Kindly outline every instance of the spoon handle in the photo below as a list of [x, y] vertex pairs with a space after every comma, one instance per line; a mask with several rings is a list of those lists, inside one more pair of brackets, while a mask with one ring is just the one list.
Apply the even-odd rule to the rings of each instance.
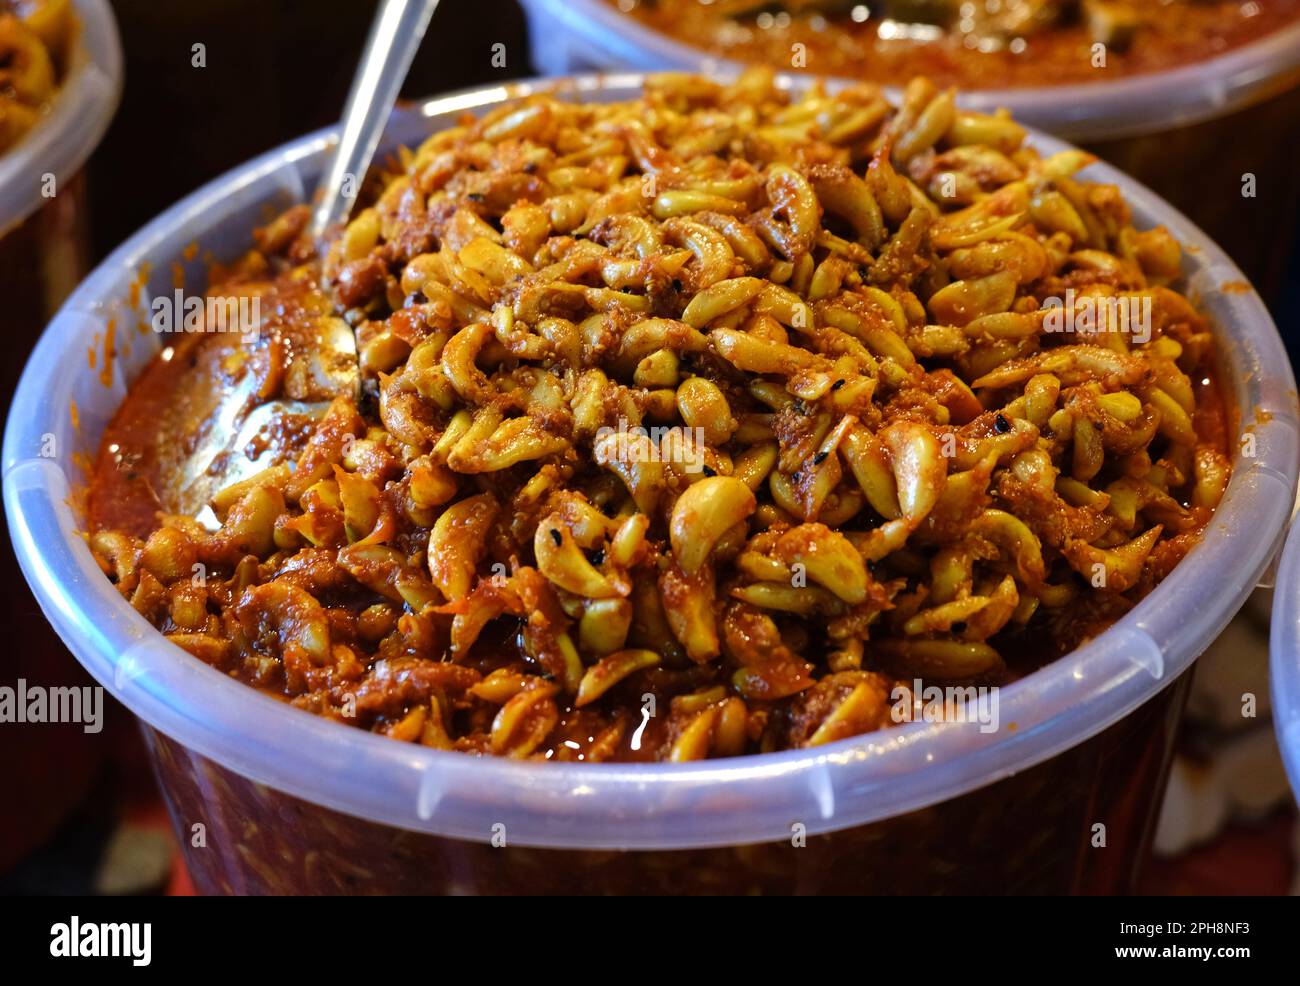
[[313, 238], [319, 242], [326, 231], [349, 215], [397, 96], [439, 0], [382, 0], [374, 20], [348, 96], [340, 139], [321, 179], [310, 229]]

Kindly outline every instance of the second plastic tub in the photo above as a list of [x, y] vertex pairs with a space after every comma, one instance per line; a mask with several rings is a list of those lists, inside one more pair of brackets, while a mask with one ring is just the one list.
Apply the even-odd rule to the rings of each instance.
[[73, 7], [78, 21], [76, 39], [67, 74], [44, 116], [19, 142], [0, 156], [0, 284], [9, 307], [7, 327], [11, 337], [20, 335], [28, 343], [87, 271], [89, 257], [83, 165], [105, 133], [117, 107], [122, 84], [122, 53], [114, 17], [106, 0], [77, 0]]
[[[191, 195], [127, 241], [81, 286], [47, 330], [25, 373], [4, 438], [4, 500], [19, 558], [47, 616], [92, 674], [142, 719], [196, 885], [208, 892], [725, 892], [936, 891], [1115, 892], [1129, 888], [1155, 817], [1190, 666], [1244, 600], [1275, 551], [1295, 492], [1298, 448], [1294, 384], [1280, 340], [1258, 295], [1218, 288], [1242, 275], [1200, 231], [1142, 187], [1101, 164], [1086, 176], [1120, 185], [1141, 228], [1163, 222], [1186, 245], [1187, 287], [1211, 317], [1222, 350], [1222, 388], [1250, 442], [1236, 448], [1235, 475], [1203, 540], [1157, 589], [1110, 629], [1078, 650], [1000, 691], [1001, 729], [985, 733], [976, 724], [914, 723], [808, 750], [680, 765], [521, 763], [413, 747], [296, 711], [217, 672], [166, 641], [122, 599], [96, 566], [81, 535], [74, 490], [84, 480], [76, 464], [94, 451], [103, 428], [158, 340], [130, 330], [107, 378], [78, 356], [109, 321], [134, 326], [154, 292], [171, 292], [174, 263], [202, 283], [192, 244], [226, 257], [240, 253], [269, 208], [305, 198], [330, 137], [318, 132], [255, 160]], [[499, 87], [433, 101], [394, 120], [388, 141], [410, 143], [459, 117], [550, 84]], [[577, 99], [628, 99], [639, 91], [640, 76], [577, 79], [570, 88]], [[1032, 141], [1047, 154], [1065, 145], [1037, 134]], [[139, 271], [154, 271], [139, 290]]]

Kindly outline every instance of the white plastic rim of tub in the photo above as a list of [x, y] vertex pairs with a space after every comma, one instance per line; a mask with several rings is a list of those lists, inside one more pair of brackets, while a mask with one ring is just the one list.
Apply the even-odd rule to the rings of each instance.
[[1296, 798], [1300, 802], [1300, 525], [1293, 523], [1278, 568], [1274, 589], [1270, 644], [1270, 685], [1273, 722], [1281, 754]]
[[[51, 187], [55, 194], [76, 175], [106, 131], [119, 102], [123, 78], [122, 53], [116, 22], [107, 0], [73, 0], [79, 26], [68, 75], [40, 121], [15, 145], [0, 155], [0, 237], [22, 223], [44, 203]], [[55, 178], [52, 187], [47, 176]]]
[[[987, 112], [1006, 106], [1020, 122], [1067, 139], [1082, 141], [1145, 135], [1210, 120], [1271, 96], [1300, 81], [1300, 25], [1299, 21], [1245, 45], [1197, 63], [1105, 81], [1050, 86], [963, 91], [958, 102], [968, 109]], [[735, 73], [743, 63], [709, 54], [648, 27], [602, 0], [519, 0], [525, 9], [533, 64], [545, 76], [597, 71], [681, 69]]]
[[[1225, 398], [1242, 410], [1253, 456], [1237, 456], [1232, 482], [1203, 540], [1154, 592], [1096, 640], [1000, 691], [1000, 730], [983, 734], [975, 723], [912, 723], [816, 748], [688, 764], [519, 763], [403, 744], [294, 709], [209, 667], [169, 642], [127, 604], [97, 568], [80, 532], [70, 487], [85, 482], [73, 459], [93, 454], [105, 424], [157, 344], [157, 336], [128, 329], [156, 292], [171, 292], [174, 262], [197, 278], [203, 265], [186, 247], [196, 241], [222, 258], [249, 246], [251, 226], [265, 221], [268, 203], [285, 206], [311, 188], [332, 131], [320, 131], [260, 157], [201, 188], [133, 235], [83, 282], [45, 331], [22, 376], [7, 425], [3, 450], [4, 501], [17, 556], [47, 618], [90, 673], [139, 717], [185, 746], [248, 778], [338, 811], [418, 831], [484, 842], [495, 823], [506, 823], [510, 844], [564, 848], [678, 849], [789, 839], [795, 821], [814, 833], [847, 828], [946, 800], [1037, 764], [1103, 730], [1139, 706], [1183, 673], [1234, 614], [1275, 554], [1294, 496], [1299, 451], [1294, 385], [1286, 355], [1265, 307], [1253, 290], [1217, 291], [1218, 284], [1244, 280], [1233, 264], [1197, 228], [1150, 192], [1106, 165], [1093, 165], [1087, 176], [1120, 185], [1141, 227], [1162, 223], [1191, 249], [1184, 258], [1189, 287], [1214, 321], [1222, 351]], [[438, 99], [392, 119], [387, 142], [413, 143], [461, 114], [557, 85], [546, 79]], [[642, 76], [587, 77], [563, 83], [566, 96], [605, 101], [636, 96]], [[86, 346], [115, 317], [122, 349], [107, 387], [86, 360]], [[144, 263], [154, 272], [133, 313], [127, 311], [131, 284]], [[1045, 153], [1068, 145], [1036, 133], [1031, 140]]]

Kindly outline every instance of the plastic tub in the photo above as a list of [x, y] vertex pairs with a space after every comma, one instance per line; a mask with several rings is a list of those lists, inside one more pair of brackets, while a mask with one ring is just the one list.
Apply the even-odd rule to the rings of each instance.
[[73, 5], [79, 25], [68, 73], [52, 101], [45, 117], [11, 149], [0, 155], [0, 234], [5, 234], [50, 200], [44, 195], [47, 174], [55, 175], [59, 189], [78, 172], [105, 132], [117, 107], [122, 85], [122, 52], [116, 21], [107, 0], [74, 0]]
[[88, 269], [89, 247], [85, 222], [86, 203], [82, 167], [105, 133], [116, 109], [122, 87], [122, 52], [115, 20], [107, 0], [75, 0], [78, 32], [68, 73], [44, 117], [28, 134], [0, 157], [0, 283], [10, 306], [7, 324], [12, 337], [15, 328], [35, 334]]
[[[942, 890], [1118, 891], [1128, 887], [1154, 819], [1190, 665], [1240, 605], [1276, 550], [1294, 492], [1299, 454], [1294, 386], [1281, 342], [1254, 292], [1214, 290], [1242, 275], [1202, 233], [1146, 190], [1101, 164], [1090, 175], [1121, 185], [1141, 226], [1160, 222], [1195, 248], [1186, 257], [1187, 276], [1219, 328], [1225, 394], [1254, 438], [1254, 457], [1240, 458], [1224, 501], [1201, 543], [1158, 589], [1097, 640], [1001, 691], [1001, 730], [983, 734], [975, 724], [916, 723], [818, 748], [688, 765], [521, 763], [415, 748], [293, 710], [216, 671], [165, 641], [104, 579], [78, 532], [76, 456], [88, 455], [157, 337], [132, 332], [107, 385], [75, 355], [112, 318], [133, 325], [132, 285], [145, 263], [153, 273], [134, 300], [146, 311], [151, 292], [172, 290], [172, 264], [180, 261], [196, 284], [201, 270], [184, 256], [193, 240], [222, 257], [238, 253], [270, 204], [285, 205], [309, 190], [329, 136], [321, 131], [261, 157], [197, 191], [132, 237], [87, 279], [48, 328], [25, 372], [4, 439], [4, 500], [20, 561], [49, 619], [92, 674], [143, 720], [196, 885], [204, 891], [719, 891]], [[393, 119], [389, 140], [411, 142], [462, 114], [549, 83], [494, 88], [437, 100]], [[583, 98], [628, 98], [639, 90], [640, 76], [576, 79], [572, 88]], [[1036, 135], [1045, 152], [1065, 145]], [[1110, 851], [1096, 853], [1097, 825]], [[41, 457], [52, 435], [57, 457]]]
[[1270, 646], [1270, 686], [1273, 721], [1281, 754], [1296, 798], [1300, 803], [1300, 525], [1293, 524], [1282, 555], [1274, 588]]
[[[973, 90], [962, 93], [961, 105], [983, 112], [1006, 106], [1019, 121], [1081, 144], [1149, 187], [1194, 219], [1239, 265], [1270, 303], [1280, 294], [1300, 198], [1300, 175], [1285, 148], [1300, 141], [1300, 27], [1299, 22], [1205, 62], [1103, 82], [1023, 88]], [[695, 69], [708, 73], [737, 71], [741, 64], [706, 53], [649, 28], [602, 0], [520, 0], [526, 12], [533, 65], [544, 74], [565, 75], [589, 71]], [[1245, 175], [1254, 175], [1254, 198], [1242, 196]]]
[[[105, 132], [117, 106], [122, 80], [122, 56], [115, 20], [106, 0], [75, 0], [79, 29], [66, 77], [44, 118], [14, 146], [0, 155], [0, 296], [5, 304], [4, 331], [13, 351], [0, 370], [0, 392], [12, 394], [24, 359], [49, 319], [91, 266], [86, 183], [83, 166]], [[0, 818], [0, 873], [44, 841], [85, 794], [106, 746], [100, 737], [86, 735], [78, 725], [21, 726], [8, 743], [0, 777], [0, 786], [27, 808]], [[8, 546], [0, 550], [0, 572], [6, 591], [2, 615], [11, 632], [12, 657], [0, 682], [11, 687], [19, 678], [31, 685], [61, 686], [88, 683], [83, 671], [38, 614], [37, 606], [23, 582]], [[55, 196], [45, 197], [47, 175], [53, 175]], [[48, 769], [51, 762], [62, 765], [57, 777]]]

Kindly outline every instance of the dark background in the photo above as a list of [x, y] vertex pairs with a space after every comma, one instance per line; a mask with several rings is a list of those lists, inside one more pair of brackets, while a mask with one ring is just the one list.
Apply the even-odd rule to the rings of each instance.
[[[93, 264], [159, 212], [202, 184], [258, 154], [338, 119], [376, 4], [369, 0], [113, 0], [125, 53], [125, 84], [118, 114], [87, 169]], [[167, 829], [150, 791], [151, 775], [128, 715], [119, 709], [104, 736], [84, 737], [78, 729], [10, 727], [4, 734], [0, 758], [32, 767], [16, 785], [4, 774], [1, 786], [11, 798], [0, 821], [0, 892], [92, 891], [107, 843], [129, 817], [131, 824]], [[443, 0], [402, 92], [407, 99], [530, 76], [524, 19], [514, 0]], [[1, 620], [7, 634], [5, 649], [24, 658], [4, 661], [4, 684], [39, 663], [62, 685], [82, 674], [48, 627], [18, 571], [6, 533], [0, 536]], [[1294, 355], [1300, 348], [1300, 271], [1294, 254], [1272, 309]], [[0, 387], [0, 406], [8, 408], [13, 384], [33, 339], [11, 339]], [[22, 841], [46, 847], [6, 874], [6, 854]], [[1285, 208], [1266, 219], [1267, 206], [1254, 214], [1295, 240], [1295, 225]], [[191, 46], [200, 42], [206, 46], [206, 68], [191, 66]], [[492, 66], [492, 45], [505, 44], [506, 66]], [[1297, 169], [1297, 148], [1280, 146], [1276, 150]], [[61, 815], [67, 820], [51, 840], [50, 830]], [[18, 819], [19, 833], [8, 833], [6, 819]], [[49, 745], [40, 751], [24, 748], [28, 740]]]

